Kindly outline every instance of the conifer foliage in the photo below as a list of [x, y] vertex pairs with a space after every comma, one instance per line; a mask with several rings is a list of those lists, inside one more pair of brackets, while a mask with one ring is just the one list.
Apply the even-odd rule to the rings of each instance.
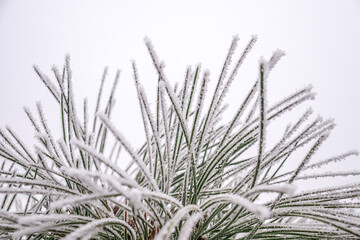
[[[360, 183], [299, 191], [295, 189], [296, 182], [339, 176], [358, 176], [360, 172], [323, 172], [327, 164], [341, 162], [347, 158], [358, 153], [353, 151], [323, 160], [314, 159], [314, 154], [327, 138], [334, 126], [334, 122], [313, 116], [310, 108], [298, 119], [291, 119], [284, 133], [280, 133], [278, 142], [267, 141], [267, 129], [270, 124], [300, 105], [306, 104], [315, 97], [311, 87], [306, 87], [291, 94], [274, 105], [267, 102], [267, 79], [285, 53], [277, 49], [268, 60], [260, 59], [256, 79], [231, 119], [221, 119], [226, 107], [224, 100], [241, 66], [257, 40], [257, 36], [252, 36], [239, 58], [234, 60], [234, 55], [239, 40], [236, 35], [232, 41], [214, 89], [208, 89], [209, 81], [215, 79], [207, 70], [203, 71], [200, 66], [187, 68], [184, 82], [177, 87], [173, 87], [166, 77], [164, 65], [159, 59], [150, 40], [145, 37], [145, 43], [158, 76], [156, 105], [152, 108], [139, 78], [136, 63], [131, 63], [141, 114], [146, 141], [139, 149], [133, 148], [121, 132], [124, 127], [115, 125], [111, 118], [114, 108], [117, 86], [120, 75], [118, 71], [105, 107], [101, 107], [104, 86], [107, 73], [106, 68], [102, 78], [94, 112], [89, 114], [87, 100], [83, 101], [83, 120], [76, 110], [72, 84], [72, 72], [68, 55], [62, 69], [52, 68], [54, 79], [48, 77], [34, 65], [34, 70], [51, 93], [58, 105], [61, 121], [61, 138], [56, 139], [48, 125], [41, 103], [36, 104], [37, 113], [23, 108], [34, 129], [36, 141], [33, 148], [26, 146], [18, 135], [8, 126], [0, 130], [0, 205], [0, 239], [170, 239], [217, 239], [360, 239], [360, 221], [359, 206]], [[131, 162], [127, 168], [120, 166], [119, 161], [125, 153], [131, 157]], [[286, 164], [297, 159], [297, 166], [293, 169], [285, 168]], [[293, 156], [300, 151], [303, 155], [299, 162], [299, 155]]]

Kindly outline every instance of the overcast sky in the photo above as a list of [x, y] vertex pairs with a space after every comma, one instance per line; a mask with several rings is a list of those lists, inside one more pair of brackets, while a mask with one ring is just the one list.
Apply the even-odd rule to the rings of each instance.
[[227, 101], [231, 105], [239, 103], [241, 93], [245, 93], [257, 76], [258, 59], [262, 56], [268, 58], [277, 47], [288, 53], [269, 78], [269, 102], [274, 102], [302, 87], [312, 84], [317, 95], [316, 100], [311, 104], [316, 112], [326, 118], [335, 118], [337, 126], [323, 150], [324, 155], [332, 155], [355, 149], [360, 149], [360, 96], [359, 92], [360, 48], [360, 1], [329, 1], [267, 1], [210, 1], [148, 1], [51, 1], [47, 0], [39, 1], [0, 0], [0, 126], [8, 124], [29, 140], [33, 135], [31, 127], [27, 122], [21, 107], [25, 105], [35, 110], [35, 102], [41, 99], [50, 121], [57, 125], [58, 113], [54, 101], [32, 69], [32, 65], [36, 64], [53, 79], [50, 69], [53, 64], [62, 66], [65, 54], [70, 53], [73, 72], [76, 98], [79, 102], [78, 109], [83, 98], [87, 96], [93, 105], [104, 66], [110, 67], [108, 83], [110, 86], [117, 68], [122, 70], [117, 98], [115, 119], [120, 129], [137, 148], [142, 140], [142, 128], [131, 71], [130, 60], [135, 59], [139, 68], [140, 78], [150, 97], [154, 96], [156, 75], [142, 39], [147, 35], [151, 39], [161, 59], [165, 61], [167, 75], [172, 82], [183, 81], [186, 65], [195, 65], [201, 61], [203, 68], [209, 68], [213, 81], [218, 76], [232, 38], [236, 33], [240, 38], [239, 53], [253, 34], [257, 34], [259, 39], [253, 51], [249, 56], [240, 72]]

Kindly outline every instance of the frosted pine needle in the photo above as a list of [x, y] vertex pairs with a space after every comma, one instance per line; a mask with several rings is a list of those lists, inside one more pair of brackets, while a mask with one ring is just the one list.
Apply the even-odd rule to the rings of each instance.
[[[153, 80], [156, 85], [156, 102], [154, 109], [139, 80], [139, 73], [133, 60], [132, 67], [135, 83], [134, 92], [138, 97], [145, 136], [144, 143], [134, 149], [119, 131], [127, 126], [115, 126], [111, 115], [115, 110], [116, 88], [119, 83], [120, 70], [116, 72], [109, 95], [106, 99], [102, 100], [108, 69], [104, 70], [93, 110], [86, 99], [82, 105], [82, 118], [77, 113], [70, 57], [66, 56], [62, 71], [53, 65], [54, 80], [46, 76], [37, 66], [33, 68], [54, 98], [59, 107], [60, 131], [55, 132], [47, 121], [41, 103], [36, 104], [38, 116], [33, 115], [28, 108], [23, 108], [35, 132], [35, 141], [31, 149], [12, 128], [0, 129], [0, 239], [132, 239], [136, 240], [171, 239], [211, 240], [228, 239], [360, 239], [360, 203], [360, 171], [356, 169], [342, 171], [326, 169], [328, 164], [340, 166], [347, 158], [358, 156], [358, 151], [351, 151], [323, 160], [317, 160], [317, 151], [335, 126], [333, 119], [314, 118], [310, 108], [297, 119], [286, 119], [287, 113], [309, 103], [315, 96], [311, 87], [306, 87], [284, 97], [275, 103], [269, 102], [266, 93], [266, 80], [273, 78], [269, 74], [285, 54], [280, 49], [259, 64], [260, 76], [237, 105], [235, 115], [228, 121], [222, 117], [227, 110], [227, 104], [223, 104], [240, 67], [256, 41], [257, 37], [253, 36], [231, 69], [231, 64], [239, 39], [234, 36], [213, 89], [207, 89], [211, 80], [209, 71], [202, 71], [200, 65], [187, 66], [183, 83], [174, 86], [166, 76], [165, 68], [149, 39], [145, 37], [145, 43], [158, 76]], [[280, 129], [276, 129], [277, 138], [265, 138], [269, 128], [281, 115], [289, 122]], [[306, 183], [320, 178], [332, 178], [334, 182], [320, 189]], [[131, 159], [128, 168], [121, 167], [123, 156], [119, 149], [124, 149]], [[344, 177], [354, 181], [346, 185], [341, 185], [334, 181]], [[306, 190], [295, 191], [295, 182]]]

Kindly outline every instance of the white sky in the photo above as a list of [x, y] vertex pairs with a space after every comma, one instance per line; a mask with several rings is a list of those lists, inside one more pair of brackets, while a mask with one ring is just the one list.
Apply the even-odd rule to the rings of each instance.
[[[182, 81], [186, 66], [201, 62], [203, 67], [209, 69], [213, 80], [218, 76], [233, 35], [238, 34], [241, 40], [238, 54], [253, 34], [258, 34], [259, 40], [240, 72], [227, 101], [232, 105], [240, 102], [239, 95], [245, 92], [256, 78], [258, 60], [262, 55], [267, 59], [276, 48], [285, 50], [287, 55], [271, 75], [269, 81], [269, 93], [270, 103], [280, 99], [302, 87], [312, 84], [317, 95], [316, 100], [312, 104], [315, 111], [326, 118], [331, 117], [335, 118], [337, 126], [327, 143], [323, 147], [322, 152], [328, 156], [354, 149], [360, 149], [359, 72], [360, 66], [360, 1], [329, 1], [232, 1], [228, 0], [220, 1], [102, 1], [36, 1], [0, 0], [0, 125], [9, 124], [27, 139], [33, 138], [30, 124], [24, 124], [25, 116], [21, 107], [26, 105], [35, 110], [36, 100], [41, 100], [49, 117], [49, 121], [56, 125], [58, 111], [53, 100], [49, 100], [51, 96], [33, 71], [31, 66], [35, 63], [54, 80], [49, 67], [54, 64], [62, 66], [65, 54], [69, 53], [72, 58], [72, 67], [74, 74], [76, 97], [80, 104], [85, 96], [94, 96], [89, 101], [93, 104], [104, 66], [110, 66], [107, 85], [111, 85], [117, 67], [122, 70], [118, 93], [115, 120], [123, 134], [137, 147], [142, 142], [142, 128], [131, 71], [130, 60], [135, 58], [139, 68], [141, 81], [150, 91], [147, 96], [153, 97], [156, 76], [143, 41], [145, 34], [151, 38], [160, 58], [166, 62], [166, 74], [172, 82]], [[290, 122], [297, 119], [286, 119]]]

